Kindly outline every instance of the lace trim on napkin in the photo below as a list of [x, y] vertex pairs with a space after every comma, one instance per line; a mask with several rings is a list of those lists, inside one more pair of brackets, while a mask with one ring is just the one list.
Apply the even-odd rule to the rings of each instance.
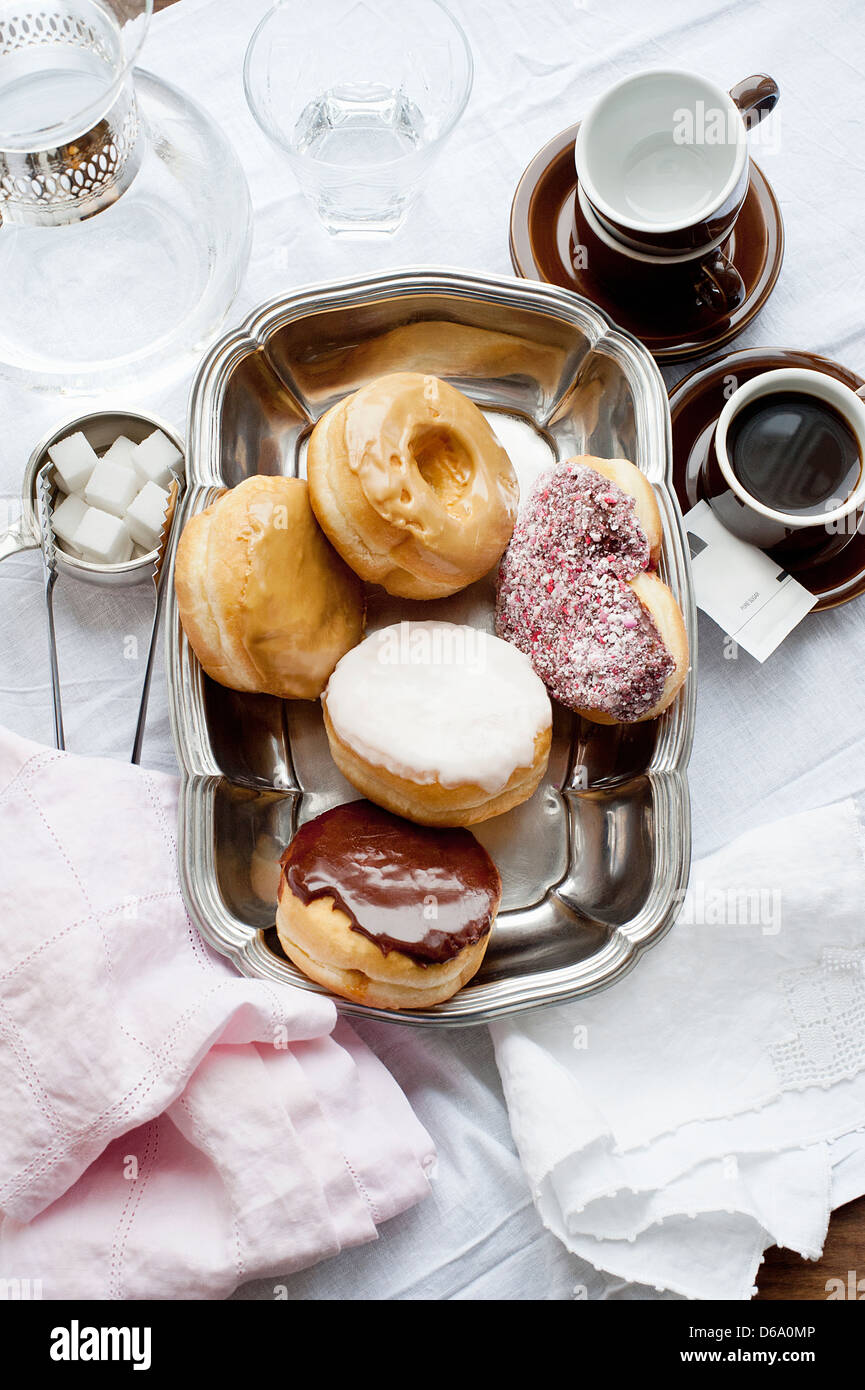
[[865, 1068], [865, 949], [827, 947], [815, 965], [783, 975], [781, 982], [796, 1031], [793, 1037], [770, 1048], [771, 1059], [784, 1089], [797, 1089], [817, 1085], [827, 1087], [852, 1076]]

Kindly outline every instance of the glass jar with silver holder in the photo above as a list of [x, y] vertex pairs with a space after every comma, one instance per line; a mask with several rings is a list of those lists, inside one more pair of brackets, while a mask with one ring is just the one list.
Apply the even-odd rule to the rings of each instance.
[[233, 149], [209, 116], [177, 89], [135, 66], [146, 31], [153, 0], [47, 0], [35, 5], [19, 0], [0, 0], [0, 284], [0, 374], [23, 386], [73, 393], [92, 393], [175, 373], [185, 357], [192, 363], [219, 328], [245, 273], [251, 242], [250, 202], [246, 181]]

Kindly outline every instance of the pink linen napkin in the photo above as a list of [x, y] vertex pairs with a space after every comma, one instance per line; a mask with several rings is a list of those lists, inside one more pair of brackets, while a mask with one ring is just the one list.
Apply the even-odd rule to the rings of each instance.
[[39, 1281], [44, 1298], [222, 1298], [247, 1279], [288, 1272], [375, 1237], [377, 1225], [427, 1195], [434, 1147], [392, 1078], [322, 995], [244, 977], [203, 943], [186, 914], [176, 874], [175, 779], [127, 765], [50, 751], [0, 729], [0, 1136], [0, 1277]]

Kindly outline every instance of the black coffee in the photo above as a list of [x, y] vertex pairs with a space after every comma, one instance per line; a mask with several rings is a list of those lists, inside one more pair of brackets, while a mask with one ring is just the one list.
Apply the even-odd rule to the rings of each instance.
[[734, 416], [727, 433], [727, 453], [735, 476], [753, 498], [774, 510], [807, 515], [821, 513], [845, 502], [858, 483], [862, 464], [858, 442], [846, 420], [828, 403], [812, 395], [794, 391], [781, 391], [752, 400]]

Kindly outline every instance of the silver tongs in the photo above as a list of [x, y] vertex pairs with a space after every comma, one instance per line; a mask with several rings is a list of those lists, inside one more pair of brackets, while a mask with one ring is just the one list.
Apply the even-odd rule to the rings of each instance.
[[153, 575], [155, 594], [155, 605], [142, 691], [131, 759], [132, 764], [139, 764], [144, 736], [149, 695], [162, 608], [163, 592], [162, 579], [180, 492], [179, 479], [173, 475], [165, 511]]
[[55, 748], [65, 749], [60, 686], [53, 607], [53, 591], [57, 578], [56, 547], [52, 519], [53, 509], [51, 473], [54, 465], [47, 463], [37, 473], [36, 496], [36, 506], [39, 524], [44, 574], [44, 587], [48, 623], [49, 651], [52, 686]]

